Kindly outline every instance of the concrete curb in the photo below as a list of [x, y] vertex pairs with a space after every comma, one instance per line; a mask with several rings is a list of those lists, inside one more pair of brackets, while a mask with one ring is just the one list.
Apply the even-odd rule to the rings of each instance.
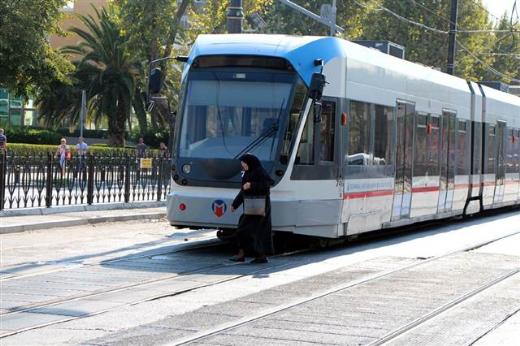
[[41, 215], [48, 215], [66, 213], [88, 211], [104, 211], [109, 210], [132, 209], [154, 208], [161, 207], [166, 207], [166, 201], [162, 201], [160, 202], [143, 202], [121, 203], [87, 205], [62, 206], [47, 208], [43, 208], [9, 209], [0, 212], [0, 217], [22, 216]]
[[109, 216], [96, 216], [88, 218], [78, 218], [74, 219], [45, 222], [29, 223], [29, 224], [0, 227], [0, 234], [16, 233], [20, 232], [37, 230], [41, 230], [59, 227], [68, 227], [82, 225], [112, 222], [117, 222], [137, 220], [158, 219], [166, 216], [166, 212], [150, 212], [152, 213], [132, 214]]

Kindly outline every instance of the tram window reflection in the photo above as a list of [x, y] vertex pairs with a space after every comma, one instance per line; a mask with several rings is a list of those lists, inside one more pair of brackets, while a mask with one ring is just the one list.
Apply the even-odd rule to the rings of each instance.
[[335, 118], [336, 108], [334, 102], [323, 102], [321, 118], [320, 134], [321, 146], [320, 161], [334, 161], [334, 153], [335, 131]]
[[394, 120], [393, 119], [393, 108], [379, 105], [375, 105], [375, 118], [374, 122], [375, 126], [374, 133], [374, 152], [373, 165], [388, 165], [392, 163], [392, 133]]
[[464, 175], [469, 174], [469, 161], [466, 154], [467, 130], [467, 122], [464, 120], [458, 120], [457, 143], [457, 166], [456, 175]]
[[204, 158], [210, 157], [225, 158], [232, 158], [249, 144], [258, 138], [266, 137], [253, 151], [262, 160], [272, 160], [280, 138], [278, 134], [281, 119], [289, 102], [292, 86], [292, 78], [286, 81], [269, 82], [257, 81], [252, 82], [246, 81], [206, 80], [191, 80], [188, 85], [187, 97], [180, 137], [180, 153], [181, 157]]
[[302, 165], [313, 165], [314, 163], [313, 155], [314, 151], [314, 114], [313, 107], [311, 107], [306, 121], [300, 142], [298, 148], [295, 164]]
[[346, 162], [349, 165], [370, 165], [371, 161], [369, 149], [370, 141], [370, 104], [356, 101], [351, 101], [350, 105], [349, 124], [349, 132]]

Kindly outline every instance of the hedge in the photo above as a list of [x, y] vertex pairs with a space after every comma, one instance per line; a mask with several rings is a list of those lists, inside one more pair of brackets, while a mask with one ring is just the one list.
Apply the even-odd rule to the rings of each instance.
[[[62, 137], [79, 137], [79, 131], [75, 131], [71, 133], [66, 129], [53, 130], [29, 127], [25, 127], [5, 126], [4, 129], [9, 143], [42, 144], [57, 145]], [[143, 137], [146, 144], [150, 147], [158, 148], [160, 143], [161, 142], [168, 143], [169, 135], [169, 130], [160, 130], [156, 131], [150, 130], [144, 133], [135, 130], [128, 134], [127, 135], [127, 139], [137, 143], [139, 138]], [[107, 131], [103, 130], [84, 130], [84, 138], [107, 138]], [[0, 123], [0, 128], [3, 127]]]
[[[29, 144], [9, 143], [7, 148], [9, 154], [20, 155], [43, 155], [49, 152], [53, 154], [56, 152], [58, 145], [41, 145]], [[124, 154], [133, 155], [135, 154], [135, 148], [132, 147], [120, 148], [109, 147], [105, 145], [90, 145], [89, 148], [89, 152], [93, 154], [114, 155], [120, 155]], [[76, 145], [74, 144], [69, 145], [71, 151], [73, 155], [76, 150]], [[153, 155], [157, 155], [160, 151], [153, 149], [149, 151]]]

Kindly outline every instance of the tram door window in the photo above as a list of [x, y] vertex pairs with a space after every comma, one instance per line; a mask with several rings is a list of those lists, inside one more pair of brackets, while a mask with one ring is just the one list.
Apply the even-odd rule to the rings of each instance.
[[452, 207], [454, 187], [455, 167], [456, 161], [457, 147], [455, 142], [456, 138], [457, 125], [456, 120], [456, 114], [448, 111], [443, 111], [442, 118], [441, 137], [440, 170], [440, 176], [438, 210], [440, 212], [450, 211]]
[[456, 153], [457, 160], [457, 166], [456, 175], [469, 175], [469, 164], [470, 162], [467, 154], [468, 150], [467, 151], [468, 145], [468, 122], [464, 120], [458, 120], [457, 140], [456, 138], [457, 144], [457, 155]]
[[397, 144], [396, 167], [396, 174], [395, 181], [392, 220], [396, 220], [409, 217], [410, 212], [412, 185], [413, 146], [414, 132], [414, 123], [415, 105], [410, 103], [398, 102], [397, 107]]
[[495, 134], [495, 126], [486, 123], [484, 126], [486, 135], [485, 142], [485, 151], [484, 174], [496, 174], [495, 163], [495, 154], [496, 156], [495, 147], [496, 143]]
[[505, 164], [505, 152], [507, 144], [506, 127], [506, 123], [502, 121], [498, 121], [496, 129], [496, 181], [494, 201], [496, 203], [502, 201], [504, 196]]
[[505, 141], [505, 173], [518, 173], [517, 167], [517, 163], [516, 140], [515, 136], [516, 134], [516, 130], [512, 128], [508, 127], [506, 130], [507, 134]]
[[476, 175], [482, 174], [482, 164], [483, 166], [482, 159], [482, 138], [483, 138], [482, 134], [483, 132], [482, 127], [482, 123], [473, 121], [472, 124], [472, 134], [473, 142], [472, 146], [473, 158], [473, 164], [471, 168], [471, 174]]

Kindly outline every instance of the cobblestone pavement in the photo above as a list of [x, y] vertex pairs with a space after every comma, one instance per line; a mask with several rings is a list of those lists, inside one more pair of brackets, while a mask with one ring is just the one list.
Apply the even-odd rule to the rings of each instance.
[[415, 232], [323, 250], [276, 256], [267, 265], [229, 264], [225, 259], [232, 253], [230, 248], [214, 244], [214, 231], [174, 230], [165, 221], [127, 222], [93, 225], [2, 235], [0, 322], [0, 344], [5, 345], [59, 345], [78, 344], [101, 345], [200, 344], [242, 345], [247, 344], [380, 344], [384, 342], [397, 345], [482, 345], [507, 344], [518, 339], [520, 297], [517, 292], [520, 285], [520, 214], [509, 213], [496, 216], [449, 224]]

